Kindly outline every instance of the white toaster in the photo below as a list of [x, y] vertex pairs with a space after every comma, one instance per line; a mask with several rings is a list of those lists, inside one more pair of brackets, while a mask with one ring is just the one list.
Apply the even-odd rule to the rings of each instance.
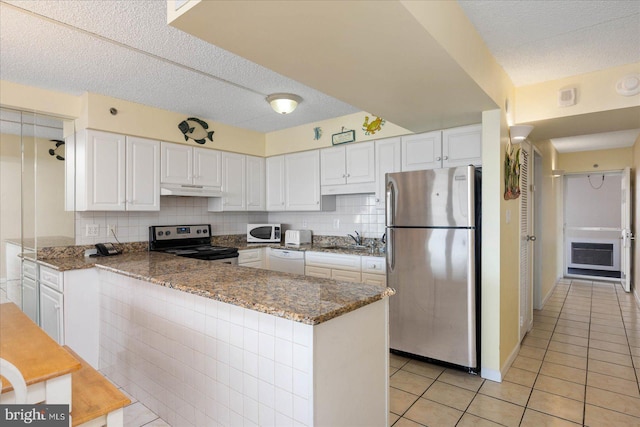
[[299, 246], [305, 244], [311, 244], [312, 240], [312, 234], [310, 230], [286, 230], [285, 235], [285, 246]]

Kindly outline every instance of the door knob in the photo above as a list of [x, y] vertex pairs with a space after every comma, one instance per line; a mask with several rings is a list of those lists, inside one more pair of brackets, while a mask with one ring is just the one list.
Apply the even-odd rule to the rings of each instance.
[[531, 235], [527, 235], [526, 238], [527, 241], [536, 241], [536, 236]]

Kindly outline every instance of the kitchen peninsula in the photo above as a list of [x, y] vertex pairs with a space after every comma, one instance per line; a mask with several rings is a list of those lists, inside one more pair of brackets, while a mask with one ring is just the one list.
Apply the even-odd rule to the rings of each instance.
[[[137, 252], [114, 257], [96, 258], [95, 265], [100, 285], [100, 370], [171, 424], [183, 426], [226, 425], [386, 425], [388, 410], [388, 298], [394, 291], [383, 287], [315, 278], [188, 259], [156, 252]], [[85, 260], [61, 259], [44, 261], [62, 271], [90, 267]]]

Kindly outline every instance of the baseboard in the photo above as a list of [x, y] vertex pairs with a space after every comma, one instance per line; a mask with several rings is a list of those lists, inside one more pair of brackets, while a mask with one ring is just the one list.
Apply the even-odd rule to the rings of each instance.
[[639, 294], [637, 289], [634, 286], [633, 292], [637, 305], [640, 306], [640, 294]]
[[543, 309], [546, 303], [553, 293], [556, 288], [556, 287], [559, 282], [559, 281], [563, 279], [562, 277], [558, 277], [555, 283], [554, 284], [550, 289], [545, 296], [543, 296], [542, 303], [542, 307]]
[[491, 369], [481, 368], [480, 375], [482, 378], [490, 380], [496, 382], [502, 382], [503, 378], [505, 377], [507, 372], [518, 355], [520, 348], [520, 342], [514, 348], [502, 367], [499, 371]]

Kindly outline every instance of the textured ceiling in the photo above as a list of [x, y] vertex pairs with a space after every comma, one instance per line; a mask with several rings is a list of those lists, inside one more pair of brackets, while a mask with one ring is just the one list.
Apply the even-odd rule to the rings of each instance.
[[[75, 94], [88, 91], [205, 118], [255, 131], [268, 132], [352, 113], [364, 108], [347, 104], [167, 25], [165, 0], [105, 1], [81, 0], [0, 0], [0, 79]], [[550, 80], [640, 61], [640, 1], [563, 1], [460, 0], [460, 4], [496, 58], [517, 86]], [[266, 95], [275, 92], [291, 92], [302, 96], [304, 101], [292, 115], [275, 115], [264, 99]], [[247, 28], [247, 36], [257, 37]]]
[[[75, 94], [88, 91], [213, 120], [242, 128], [266, 132], [353, 113], [359, 110], [351, 106], [166, 25], [166, 4], [164, 0], [142, 1], [20, 1], [0, 2], [0, 79]], [[265, 100], [266, 95], [277, 92], [292, 92], [301, 96], [303, 101], [293, 115], [276, 115]]]
[[515, 86], [522, 86], [576, 75], [640, 61], [640, 0], [617, 1], [583, 0], [538, 0], [534, 1], [510, 0], [458, 0], [461, 6], [498, 62], [511, 78]]

